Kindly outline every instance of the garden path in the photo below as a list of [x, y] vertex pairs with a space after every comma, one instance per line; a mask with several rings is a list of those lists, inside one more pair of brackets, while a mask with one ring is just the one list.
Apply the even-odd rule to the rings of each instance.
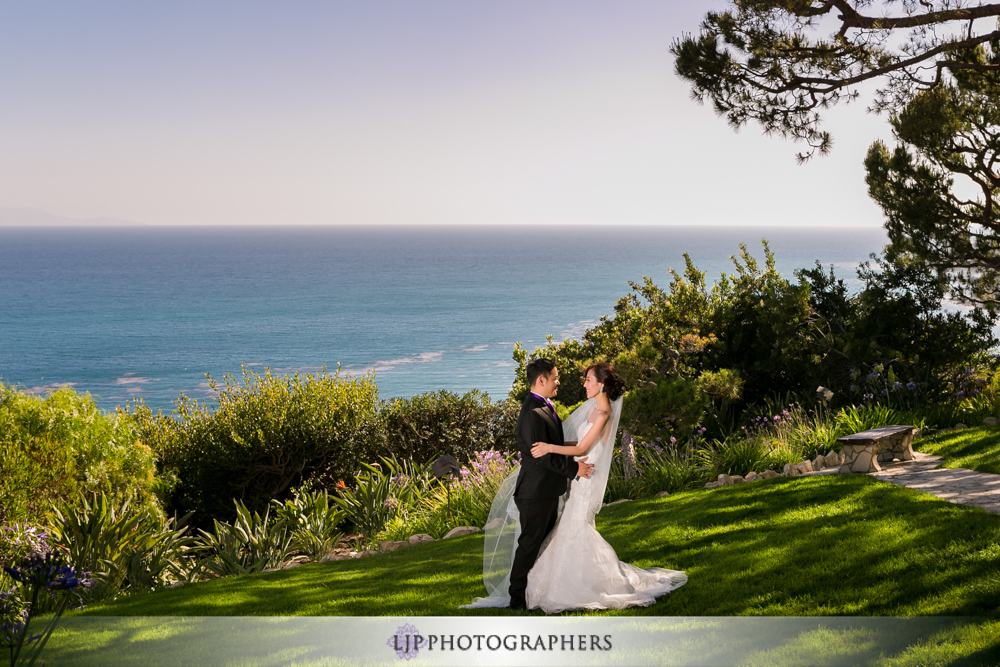
[[[927, 454], [920, 452], [914, 452], [915, 457], [912, 461], [883, 463], [881, 472], [868, 473], [875, 478], [895, 484], [923, 491], [954, 503], [979, 507], [1000, 514], [1000, 475], [980, 472], [962, 468], [939, 468], [941, 456]], [[819, 475], [836, 473], [838, 469], [833, 468], [805, 474]]]

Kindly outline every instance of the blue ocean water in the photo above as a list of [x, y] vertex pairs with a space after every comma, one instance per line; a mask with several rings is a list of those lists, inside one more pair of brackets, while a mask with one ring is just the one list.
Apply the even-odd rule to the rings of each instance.
[[506, 394], [513, 378], [512, 350], [516, 340], [533, 349], [551, 333], [556, 341], [577, 336], [613, 310], [614, 301], [629, 291], [627, 282], [648, 276], [665, 288], [671, 267], [682, 271], [684, 251], [712, 279], [733, 268], [729, 258], [743, 240], [762, 262], [761, 238], [767, 238], [783, 276], [820, 260], [851, 285], [855, 267], [886, 242], [882, 229], [711, 227], [364, 227], [122, 227], [0, 228], [0, 380], [40, 394], [66, 383], [92, 394], [106, 410], [140, 395], [151, 407], [170, 409], [180, 392], [199, 399], [211, 396], [205, 374], [220, 380], [225, 373], [239, 374], [241, 363], [254, 370], [318, 372], [324, 365], [356, 373], [374, 370], [382, 398], [446, 389], [461, 392], [478, 387], [498, 399]]

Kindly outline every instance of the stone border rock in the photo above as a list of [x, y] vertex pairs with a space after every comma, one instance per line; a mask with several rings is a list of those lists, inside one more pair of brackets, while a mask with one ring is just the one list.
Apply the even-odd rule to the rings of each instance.
[[[427, 534], [414, 534], [404, 541], [390, 541], [386, 540], [379, 543], [380, 553], [387, 553], [418, 544], [435, 541], [438, 540]], [[452, 529], [444, 536], [440, 539], [449, 539], [479, 532], [482, 532], [481, 528], [473, 526], [460, 526]]]
[[785, 464], [782, 474], [771, 470], [766, 470], [760, 474], [752, 471], [745, 476], [720, 474], [715, 482], [709, 482], [703, 487], [708, 489], [779, 477], [795, 477], [826, 469], [839, 468], [843, 462], [842, 454], [831, 449], [827, 456], [819, 455], [812, 461], [806, 460], [796, 464], [790, 463]]

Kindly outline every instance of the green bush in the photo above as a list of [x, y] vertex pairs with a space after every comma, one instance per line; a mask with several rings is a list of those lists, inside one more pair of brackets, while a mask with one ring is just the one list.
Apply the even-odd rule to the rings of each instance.
[[382, 436], [378, 415], [377, 388], [372, 377], [346, 378], [336, 374], [273, 376], [268, 370], [263, 376], [244, 370], [243, 385], [227, 375], [224, 386], [211, 383], [217, 394], [211, 406], [181, 396], [174, 415], [154, 414], [141, 403], [130, 406], [127, 414], [145, 441], [155, 450], [163, 477], [176, 479], [168, 506], [175, 510], [194, 513], [194, 522], [201, 526], [214, 519], [234, 519], [234, 498], [254, 511], [264, 511], [273, 499], [287, 499], [290, 489], [310, 480], [320, 487], [351, 479], [362, 463], [378, 449]]
[[0, 384], [0, 525], [42, 520], [53, 507], [75, 507], [79, 499], [94, 494], [112, 494], [155, 513], [161, 513], [154, 491], [156, 486], [154, 456], [130, 422], [100, 411], [89, 394], [80, 395], [65, 386], [42, 399]]
[[672, 432], [676, 433], [687, 432], [698, 426], [709, 404], [709, 399], [706, 393], [701, 390], [696, 383], [686, 378], [676, 377], [663, 378], [658, 384], [638, 388], [627, 392], [623, 401], [621, 425], [623, 429], [632, 434], [649, 439], [659, 436], [665, 436]]
[[214, 521], [213, 532], [200, 530], [201, 535], [196, 544], [196, 548], [205, 555], [198, 563], [198, 570], [219, 577], [262, 572], [266, 570], [280, 569], [294, 554], [293, 541], [284, 519], [271, 519], [269, 506], [262, 515], [249, 510], [243, 503], [235, 501], [236, 520], [232, 523]]
[[449, 454], [460, 460], [468, 460], [475, 451], [488, 449], [515, 451], [515, 427], [520, 405], [512, 401], [491, 402], [487, 394], [474, 390], [460, 396], [452, 392], [442, 391], [388, 401], [382, 409], [387, 452], [400, 459], [410, 459], [423, 464], [439, 456]]
[[291, 498], [283, 503], [276, 500], [272, 501], [275, 507], [275, 515], [278, 520], [284, 521], [290, 534], [293, 547], [297, 553], [317, 562], [324, 556], [333, 552], [334, 547], [343, 535], [341, 528], [346, 518], [346, 514], [329, 495], [326, 490], [314, 491], [307, 489], [296, 489]]
[[486, 450], [474, 453], [467, 465], [463, 466], [458, 479], [449, 481], [429, 479], [419, 487], [419, 498], [417, 502], [404, 508], [386, 522], [376, 538], [382, 540], [403, 540], [414, 534], [423, 533], [439, 538], [453, 528], [461, 526], [472, 526], [483, 527], [488, 519], [492, 502], [503, 481], [515, 468], [514, 456], [493, 450]]
[[[743, 243], [733, 261], [735, 270], [710, 287], [687, 255], [683, 275], [672, 271], [668, 289], [661, 289], [647, 277], [641, 283], [629, 282], [632, 292], [616, 302], [613, 317], [605, 317], [579, 339], [548, 345], [529, 352], [516, 345], [513, 356], [518, 366], [510, 395], [517, 400], [526, 394], [525, 367], [529, 360], [543, 356], [554, 360], [565, 378], [559, 399], [568, 405], [583, 400], [583, 389], [572, 378], [593, 361], [609, 361], [617, 367], [634, 395], [635, 407], [623, 422], [627, 431], [646, 436], [661, 434], [675, 420], [706, 424], [714, 438], [728, 439], [746, 419], [744, 414], [773, 396], [790, 394], [801, 399], [823, 386], [834, 390], [833, 407], [878, 400], [902, 410], [927, 413], [941, 423], [1000, 411], [1000, 389], [978, 400], [996, 369], [993, 313], [978, 308], [965, 313], [945, 311], [946, 282], [922, 266], [899, 257], [877, 259], [874, 267], [863, 265], [858, 274], [864, 288], [851, 295], [842, 281], [820, 267], [796, 271], [798, 283], [788, 281], [776, 271], [774, 257], [764, 242], [764, 262], [758, 263]], [[642, 406], [657, 403], [654, 393], [679, 394], [685, 381], [697, 386], [713, 403], [704, 405], [704, 416], [670, 420], [660, 411]], [[673, 405], [690, 406], [695, 413], [699, 404], [675, 399]]]
[[65, 514], [57, 508], [53, 510], [52, 524], [49, 529], [49, 543], [63, 552], [78, 572], [88, 572], [93, 584], [84, 595], [87, 600], [96, 601], [116, 597], [119, 593], [154, 589], [174, 581], [186, 579], [191, 566], [189, 554], [193, 539], [188, 536], [184, 520], [166, 519], [146, 508], [133, 508], [129, 501], [110, 500], [103, 494], [90, 499], [84, 498]]
[[[370, 540], [383, 529], [387, 522], [406, 509], [407, 501], [412, 495], [406, 485], [401, 490], [390, 475], [385, 474], [378, 468], [369, 464], [363, 464], [365, 470], [356, 476], [354, 487], [341, 490], [335, 500], [355, 529], [366, 540]], [[402, 504], [398, 496], [400, 489], [404, 498]]]
[[662, 447], [648, 443], [646, 448], [638, 448], [638, 473], [635, 485], [636, 496], [650, 496], [664, 491], [672, 493], [699, 486], [707, 480], [708, 471], [697, 456], [693, 456], [690, 452], [671, 447]]

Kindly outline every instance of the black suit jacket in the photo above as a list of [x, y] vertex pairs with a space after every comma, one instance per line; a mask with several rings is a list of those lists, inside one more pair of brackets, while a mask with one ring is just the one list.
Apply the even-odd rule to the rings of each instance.
[[558, 418], [553, 419], [550, 411], [545, 402], [529, 394], [523, 404], [517, 421], [516, 440], [521, 456], [521, 466], [514, 493], [516, 498], [551, 498], [561, 496], [566, 492], [568, 481], [577, 476], [578, 465], [573, 457], [554, 453], [535, 459], [530, 452], [534, 442], [545, 442], [557, 445], [564, 445], [562, 425]]

